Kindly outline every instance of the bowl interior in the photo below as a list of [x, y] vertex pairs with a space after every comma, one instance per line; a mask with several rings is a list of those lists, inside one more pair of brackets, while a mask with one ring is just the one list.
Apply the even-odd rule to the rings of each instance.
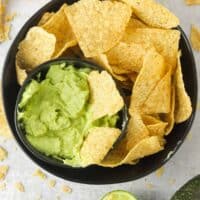
[[125, 165], [111, 169], [96, 166], [80, 169], [68, 168], [60, 166], [58, 167], [42, 161], [35, 156], [31, 154], [29, 150], [24, 145], [17, 134], [14, 121], [14, 113], [16, 100], [20, 87], [17, 82], [16, 78], [15, 63], [15, 56], [17, 51], [17, 47], [19, 43], [24, 37], [29, 28], [37, 24], [43, 13], [49, 11], [49, 12], [58, 10], [61, 5], [65, 2], [70, 4], [74, 2], [70, 0], [53, 0], [35, 14], [24, 26], [18, 34], [7, 55], [4, 67], [2, 84], [3, 90], [3, 98], [6, 115], [11, 129], [19, 145], [30, 158], [43, 168], [55, 175], [71, 181], [93, 184], [106, 184], [123, 182], [138, 179], [152, 172], [160, 167], [171, 158], [183, 142], [191, 127], [195, 114], [197, 99], [197, 76], [193, 54], [188, 40], [181, 28], [178, 28], [181, 32], [180, 48], [182, 51], [182, 57], [181, 59], [183, 75], [186, 89], [191, 99], [193, 112], [190, 118], [183, 123], [176, 125], [169, 136], [166, 137], [167, 143], [164, 150], [161, 152], [152, 156], [147, 157], [143, 159], [137, 164], [132, 166], [130, 165]]
[[[25, 136], [26, 133], [18, 119], [19, 104], [22, 98], [22, 96], [27, 86], [33, 79], [38, 80], [38, 74], [40, 74], [40, 81], [44, 80], [48, 71], [52, 65], [60, 64], [65, 63], [66, 67], [70, 65], [72, 65], [76, 68], [89, 68], [93, 70], [96, 70], [100, 72], [104, 70], [104, 69], [97, 65], [93, 63], [84, 60], [78, 59], [63, 58], [59, 58], [59, 59], [49, 61], [39, 66], [29, 74], [27, 78], [22, 86], [19, 91], [16, 102], [15, 109], [14, 117], [16, 129], [18, 136], [22, 142], [25, 147], [35, 156], [39, 158], [42, 161], [48, 164], [51, 164], [55, 166], [62, 166], [63, 168], [67, 168], [71, 166], [64, 165], [62, 161], [51, 157], [46, 156], [35, 149], [28, 141]], [[121, 134], [116, 143], [124, 136], [126, 130], [128, 119], [128, 114], [127, 107], [125, 104], [124, 106], [119, 112], [119, 119], [116, 126], [121, 130]], [[122, 89], [117, 83], [118, 82], [114, 79], [115, 82], [119, 92], [120, 92], [121, 96], [125, 99], [125, 95]]]

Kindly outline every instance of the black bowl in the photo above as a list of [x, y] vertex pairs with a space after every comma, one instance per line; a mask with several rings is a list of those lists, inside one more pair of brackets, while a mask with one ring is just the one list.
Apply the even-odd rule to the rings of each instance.
[[40, 166], [55, 175], [71, 181], [92, 184], [105, 184], [125, 182], [137, 179], [143, 177], [159, 168], [172, 157], [183, 142], [191, 127], [195, 115], [197, 100], [197, 76], [194, 58], [188, 39], [180, 27], [179, 29], [181, 32], [180, 48], [182, 51], [182, 57], [181, 59], [183, 75], [186, 89], [191, 99], [193, 111], [191, 117], [183, 123], [176, 125], [172, 131], [171, 134], [166, 137], [167, 143], [164, 150], [161, 152], [152, 156], [147, 157], [143, 159], [136, 165], [125, 165], [111, 169], [96, 166], [92, 166], [84, 169], [78, 169], [58, 167], [43, 162], [35, 156], [31, 154], [23, 144], [17, 134], [14, 122], [14, 110], [18, 92], [20, 88], [16, 80], [15, 59], [18, 44], [24, 37], [30, 27], [36, 25], [44, 12], [58, 10], [62, 4], [66, 2], [69, 4], [75, 2], [72, 0], [54, 0], [49, 3], [40, 10], [26, 23], [17, 36], [12, 45], [7, 55], [4, 67], [2, 84], [3, 90], [3, 99], [6, 115], [11, 129], [18, 143], [27, 155]]
[[[26, 133], [22, 126], [22, 125], [18, 119], [19, 105], [20, 101], [21, 103], [22, 96], [28, 84], [33, 80], [38, 80], [38, 74], [40, 74], [40, 81], [44, 80], [48, 71], [52, 65], [61, 64], [65, 62], [66, 66], [72, 65], [76, 68], [89, 68], [93, 70], [96, 70], [100, 72], [104, 70], [104, 69], [97, 65], [88, 61], [79, 59], [61, 58], [53, 60], [44, 63], [39, 66], [32, 71], [27, 77], [19, 91], [16, 102], [14, 116], [15, 125], [18, 136], [23, 144], [31, 154], [39, 159], [43, 162], [47, 164], [53, 165], [55, 167], [60, 167], [68, 169], [73, 167], [68, 166], [65, 164], [60, 160], [47, 156], [46, 156], [38, 151], [33, 147], [32, 146], [25, 137]], [[118, 127], [121, 131], [121, 135], [117, 140], [114, 145], [123, 137], [126, 131], [126, 129], [128, 121], [128, 113], [126, 103], [123, 108], [120, 110], [119, 115], [119, 119], [117, 122], [117, 129]], [[125, 99], [125, 95], [117, 80], [113, 79], [116, 83], [118, 90], [123, 98], [124, 99]]]

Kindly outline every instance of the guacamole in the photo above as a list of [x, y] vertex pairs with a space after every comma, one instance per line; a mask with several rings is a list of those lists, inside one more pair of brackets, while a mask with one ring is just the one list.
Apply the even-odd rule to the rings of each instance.
[[66, 66], [64, 62], [63, 64], [52, 65], [48, 71], [44, 80], [40, 80], [39, 75], [37, 80], [33, 80], [29, 83], [24, 92], [21, 100], [19, 104], [18, 119], [20, 121], [21, 127], [24, 131], [27, 139], [34, 148], [46, 155], [54, 157], [61, 160], [66, 164], [74, 166], [81, 166], [80, 149], [88, 133], [88, 130], [93, 127], [115, 127], [118, 119], [118, 115], [108, 116], [93, 121], [91, 117], [90, 106], [90, 90], [87, 78], [91, 70], [87, 68], [81, 68], [79, 69], [72, 66]]

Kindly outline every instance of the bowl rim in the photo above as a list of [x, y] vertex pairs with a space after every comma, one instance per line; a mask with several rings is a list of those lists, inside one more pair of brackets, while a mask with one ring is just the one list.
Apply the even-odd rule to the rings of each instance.
[[[127, 182], [135, 180], [144, 177], [153, 172], [162, 166], [172, 158], [180, 147], [184, 141], [193, 123], [196, 113], [197, 102], [198, 90], [198, 83], [196, 66], [194, 57], [193, 52], [188, 39], [182, 28], [178, 25], [178, 30], [180, 30], [182, 38], [188, 52], [191, 63], [191, 73], [194, 77], [193, 82], [194, 87], [193, 88], [194, 93], [192, 98], [193, 100], [193, 111], [188, 123], [187, 128], [185, 128], [182, 136], [180, 142], [177, 143], [175, 147], [173, 147], [173, 153], [168, 157], [157, 164], [153, 166], [141, 174], [137, 174], [133, 176], [124, 176], [120, 179], [116, 177], [117, 178], [103, 179], [105, 178], [97, 179], [87, 179], [79, 178], [78, 176], [74, 177], [66, 175], [61, 173], [57, 173], [55, 169], [52, 169], [52, 166], [46, 166], [37, 159], [29, 154], [26, 149], [20, 141], [18, 137], [15, 133], [16, 131], [12, 128], [11, 123], [9, 120], [9, 114], [8, 114], [5, 100], [5, 96], [6, 92], [4, 88], [6, 87], [5, 78], [3, 75], [1, 87], [2, 87], [3, 106], [6, 111], [5, 113], [7, 118], [10, 129], [16, 140], [18, 145], [26, 155], [30, 159], [45, 170], [51, 173], [56, 176], [61, 177], [66, 180], [69, 180], [75, 182], [87, 184], [93, 184], [97, 185], [104, 184], [111, 184]], [[22, 27], [12, 43], [8, 52], [4, 63], [3, 74], [4, 75], [6, 71], [6, 65], [9, 64], [9, 58], [13, 52], [12, 48], [19, 43], [20, 39], [26, 34], [22, 33], [28, 28], [35, 25], [38, 21], [38, 18], [41, 17], [44, 12], [55, 10], [55, 8], [64, 3], [66, 3], [66, 0], [55, 0], [48, 3], [40, 9], [34, 13], [34, 15], [26, 21], [25, 25]], [[125, 166], [127, 165], [123, 165], [124, 170], [128, 169], [130, 168]], [[77, 1], [76, 0], [68, 1], [72, 3]], [[84, 174], [84, 171], [79, 172]]]
[[[27, 85], [32, 81], [30, 80], [34, 80], [37, 75], [42, 71], [45, 70], [45, 75], [54, 64], [66, 63], [66, 68], [71, 65], [72, 65], [76, 68], [89, 68], [93, 70], [91, 71], [100, 71], [98, 72], [106, 71], [105, 69], [95, 63], [93, 63], [90, 61], [78, 58], [74, 58], [60, 57], [61, 58], [53, 59], [41, 64], [31, 71], [23, 83], [18, 93], [15, 106], [14, 116], [15, 128], [18, 135], [18, 136], [23, 144], [27, 149], [29, 152], [42, 161], [48, 164], [54, 165], [55, 167], [70, 168], [81, 169], [86, 168], [88, 167], [73, 167], [62, 162], [49, 156], [47, 156], [40, 152], [31, 145], [27, 140], [25, 136], [25, 131], [24, 133], [20, 126], [18, 118], [19, 102], [21, 101], [23, 94], [26, 89]], [[120, 111], [121, 113], [122, 122], [121, 127], [121, 133], [114, 145], [125, 135], [129, 117], [128, 115], [128, 111], [126, 103], [124, 105]], [[115, 83], [116, 87], [124, 101], [125, 102], [125, 94], [118, 84], [118, 82], [115, 78], [111, 77]], [[109, 72], [110, 76], [112, 76]]]

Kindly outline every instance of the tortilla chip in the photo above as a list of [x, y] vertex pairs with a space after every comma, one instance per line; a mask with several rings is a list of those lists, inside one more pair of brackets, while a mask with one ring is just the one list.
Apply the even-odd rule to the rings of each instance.
[[119, 75], [115, 73], [113, 69], [110, 65], [108, 61], [107, 56], [105, 54], [101, 54], [99, 55], [95, 57], [94, 57], [90, 59], [98, 64], [106, 70], [111, 74], [113, 75], [113, 77], [120, 81], [127, 81], [128, 79], [129, 78], [123, 75]]
[[152, 48], [152, 46], [161, 54], [170, 65], [174, 68], [176, 67], [177, 57], [179, 45], [180, 33], [178, 30], [167, 30], [148, 28], [138, 28], [130, 34], [125, 33], [123, 39], [121, 40], [127, 43], [132, 43], [141, 44], [146, 47], [146, 49]]
[[108, 152], [113, 146], [113, 145], [119, 136], [121, 132], [119, 129], [106, 127], [95, 127], [97, 128], [93, 128], [90, 130], [88, 135], [84, 142], [80, 152], [80, 154], [83, 164], [83, 166], [85, 166], [93, 164], [99, 164], [104, 158]]
[[165, 135], [166, 135], [170, 134], [173, 128], [174, 128], [175, 120], [175, 88], [174, 84], [172, 84], [172, 88], [171, 93], [172, 91], [171, 98], [171, 108], [170, 113], [164, 115], [163, 120], [168, 123], [168, 124], [165, 130]]
[[190, 98], [187, 93], [185, 89], [182, 72], [181, 67], [180, 54], [179, 52], [178, 59], [177, 57], [178, 61], [176, 72], [175, 75], [175, 121], [176, 123], [180, 123], [185, 121], [190, 117], [192, 112], [192, 108]]
[[133, 10], [133, 12], [137, 17], [150, 26], [158, 28], [170, 29], [176, 27], [180, 24], [179, 19], [171, 12], [165, 7], [153, 0], [121, 0], [131, 6]]
[[191, 42], [193, 49], [197, 50], [195, 51], [200, 51], [200, 28], [196, 27], [198, 26], [192, 25], [191, 30], [191, 35], [190, 36]]
[[123, 99], [120, 94], [113, 79], [112, 78], [106, 71], [102, 71], [100, 74], [98, 71], [93, 71], [89, 74], [88, 78], [91, 94], [91, 111], [93, 115], [93, 120], [97, 119], [107, 115], [111, 116], [115, 114], [120, 110], [121, 110], [124, 104]]
[[157, 117], [156, 117], [149, 115], [143, 114], [142, 117], [142, 119], [145, 125], [151, 125], [156, 124], [161, 122], [159, 118]]
[[149, 95], [157, 84], [162, 78], [166, 72], [166, 65], [164, 59], [160, 54], [153, 50], [149, 50], [151, 51], [148, 51], [144, 58], [143, 66], [137, 78], [132, 91], [131, 102], [129, 109], [130, 114], [131, 116], [133, 112], [141, 107], [147, 99]]
[[53, 12], [47, 12], [45, 13], [44, 13], [42, 17], [38, 23], [38, 26], [41, 26], [45, 24], [55, 13]]
[[16, 61], [16, 70], [17, 80], [19, 85], [22, 86], [23, 83], [27, 77], [27, 74], [25, 70], [20, 68], [17, 63]]
[[108, 60], [111, 66], [114, 65], [114, 66], [118, 66], [121, 68], [131, 72], [139, 72], [141, 68], [143, 63], [143, 59], [146, 53], [146, 51], [144, 47], [142, 45], [133, 43], [129, 43], [129, 44], [122, 42], [119, 43], [119, 44], [114, 47], [106, 53]]
[[86, 0], [82, 0], [72, 5], [67, 7], [66, 14], [78, 41], [79, 45], [83, 52], [86, 57], [94, 57], [109, 50], [117, 44], [121, 39], [124, 32], [127, 24], [131, 16], [131, 8], [125, 4], [118, 2], [112, 1]]
[[150, 136], [164, 136], [165, 134], [165, 130], [168, 124], [169, 123], [165, 122], [160, 121], [160, 122], [155, 124], [147, 125], [147, 128], [150, 134]]
[[1, 89], [0, 91], [0, 136], [2, 136], [6, 138], [7, 139], [13, 138], [12, 137], [12, 135], [7, 122], [4, 111], [3, 106], [2, 98], [1, 93]]
[[143, 22], [136, 18], [132, 17], [131, 18], [128, 23], [125, 31], [126, 33], [130, 33], [131, 34], [135, 29], [140, 28], [148, 28], [148, 25], [144, 24]]
[[27, 34], [25, 38], [19, 45], [17, 54], [16, 59], [16, 61], [20, 68], [23, 69], [29, 70], [33, 69], [42, 63], [49, 60], [52, 56], [55, 48], [56, 40], [55, 36], [54, 35], [47, 32], [42, 28], [40, 27], [32, 27]]
[[60, 10], [55, 13], [42, 27], [44, 29], [48, 32], [55, 35], [56, 39], [56, 44], [54, 53], [52, 57], [55, 58], [59, 57], [67, 48], [71, 47], [76, 45], [77, 43], [75, 36], [68, 21], [67, 17], [65, 13], [65, 8], [66, 10], [67, 6], [65, 3], [60, 9]]
[[200, 4], [200, 0], [185, 0], [185, 3], [188, 5], [196, 5]]
[[168, 113], [170, 112], [171, 100], [171, 71], [170, 69], [167, 73], [160, 81], [156, 86], [147, 99], [142, 107], [142, 111], [145, 113], [149, 114], [160, 113]]
[[3, 0], [0, 0], [0, 42], [4, 41], [5, 37], [4, 32], [4, 16], [5, 12], [4, 14], [5, 10], [5, 6], [2, 1]]
[[157, 136], [152, 136], [142, 140], [133, 147], [126, 156], [123, 160], [118, 159], [120, 158], [119, 154], [111, 155], [113, 154], [108, 154], [108, 156], [104, 159], [100, 165], [106, 167], [115, 167], [124, 164], [134, 164], [134, 161], [136, 161], [146, 156], [148, 156], [156, 153], [164, 149], [161, 143], [160, 142], [160, 138]]

